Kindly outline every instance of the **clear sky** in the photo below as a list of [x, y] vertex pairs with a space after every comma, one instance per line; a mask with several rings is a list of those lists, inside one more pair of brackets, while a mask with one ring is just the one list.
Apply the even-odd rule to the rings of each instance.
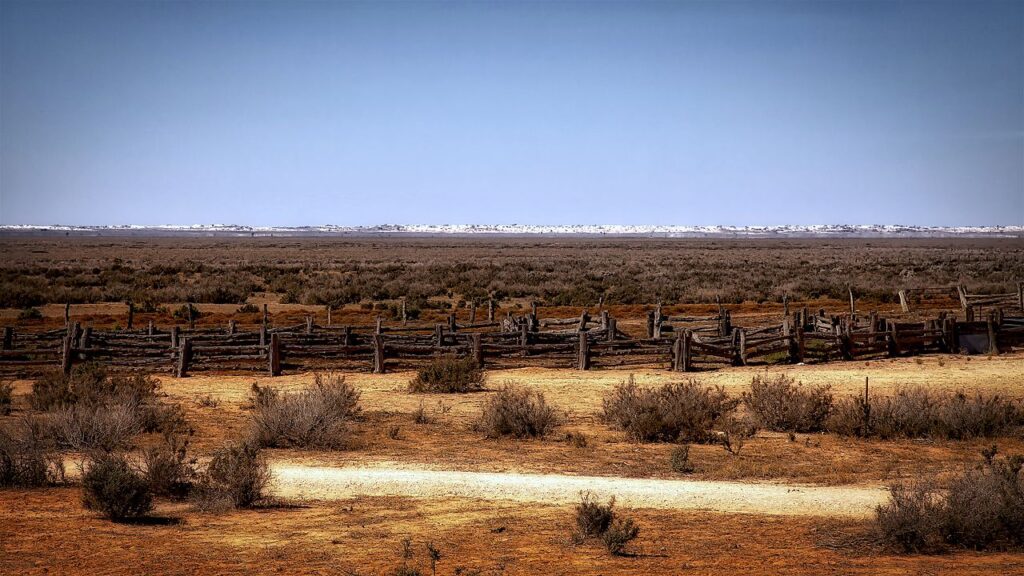
[[229, 223], [250, 225], [473, 223], [732, 224], [896, 223], [931, 225], [1024, 224], [1024, 2], [594, 2], [404, 3], [278, 2], [0, 2], [0, 224], [164, 224]]

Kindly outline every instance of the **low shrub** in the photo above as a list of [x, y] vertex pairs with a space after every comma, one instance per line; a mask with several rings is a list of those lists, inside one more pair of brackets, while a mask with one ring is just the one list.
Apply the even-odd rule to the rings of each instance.
[[157, 446], [149, 448], [143, 451], [143, 461], [146, 479], [154, 495], [181, 498], [188, 495], [197, 476], [196, 459], [188, 456], [187, 452], [189, 441], [187, 437], [171, 434], [165, 434], [163, 443]]
[[555, 409], [547, 405], [543, 393], [506, 383], [484, 403], [478, 422], [479, 429], [489, 437], [511, 436], [519, 438], [530, 437], [543, 437], [553, 430], [560, 422], [560, 418]]
[[1024, 411], [1018, 403], [997, 395], [934, 392], [921, 387], [899, 389], [891, 396], [870, 399], [866, 404], [862, 396], [850, 397], [838, 403], [827, 423], [828, 430], [842, 435], [875, 436], [881, 438], [916, 438], [927, 437], [953, 439], [966, 439], [1009, 434], [1024, 424]]
[[739, 400], [730, 398], [721, 387], [706, 387], [696, 380], [665, 384], [657, 388], [640, 388], [631, 375], [627, 381], [619, 384], [603, 401], [603, 420], [623, 430], [634, 440], [643, 442], [662, 441], [707, 442], [715, 440], [714, 428], [737, 407]]
[[234, 507], [249, 507], [266, 498], [265, 491], [271, 477], [268, 465], [258, 446], [244, 443], [230, 445], [215, 451], [197, 487], [198, 504], [230, 501]]
[[626, 545], [638, 536], [640, 529], [635, 523], [632, 518], [615, 518], [606, 531], [602, 534], [601, 539], [609, 553], [616, 555], [621, 555]]
[[236, 311], [236, 313], [241, 314], [253, 314], [260, 313], [261, 311], [260, 307], [254, 304], [250, 303], [245, 303], [239, 307]]
[[763, 427], [776, 431], [791, 432], [815, 432], [823, 430], [833, 404], [833, 397], [828, 386], [806, 387], [783, 374], [772, 376], [755, 375], [750, 386], [750, 391], [743, 394], [743, 401], [746, 406], [757, 418]]
[[0, 416], [10, 415], [13, 398], [13, 384], [8, 382], [0, 382]]
[[412, 393], [464, 393], [482, 390], [484, 385], [484, 375], [482, 370], [472, 358], [443, 357], [436, 359], [426, 366], [418, 370], [416, 377], [409, 382], [408, 390]]
[[51, 414], [49, 420], [58, 443], [62, 447], [80, 451], [95, 450], [109, 452], [130, 447], [133, 437], [143, 431], [142, 419], [136, 406], [124, 403], [106, 403], [102, 404], [83, 404], [64, 407]]
[[343, 376], [323, 376], [316, 373], [313, 387], [300, 392], [292, 393], [263, 392], [263, 398], [254, 398], [255, 411], [253, 415], [253, 440], [259, 447], [332, 448], [340, 448], [345, 446], [348, 436], [348, 425], [360, 412], [358, 390], [346, 382]]
[[575, 507], [575, 526], [572, 537], [574, 542], [581, 543], [589, 538], [599, 538], [610, 553], [617, 555], [621, 554], [627, 544], [638, 536], [640, 529], [631, 518], [623, 518], [618, 515], [614, 508], [615, 499], [611, 498], [607, 504], [601, 504], [590, 492], [581, 494], [581, 502]]
[[111, 520], [120, 521], [142, 517], [148, 514], [152, 509], [153, 501], [148, 482], [144, 477], [133, 469], [128, 461], [122, 454], [103, 454], [87, 463], [82, 478], [82, 503], [87, 509], [99, 511]]
[[90, 363], [74, 367], [70, 375], [54, 372], [48, 374], [33, 383], [33, 388], [28, 400], [34, 409], [45, 411], [77, 404], [124, 403], [139, 405], [155, 402], [159, 384], [157, 380], [146, 374], [125, 375], [119, 374], [110, 374], [101, 365]]
[[952, 545], [974, 549], [1007, 548], [1024, 544], [1024, 475], [1022, 471], [1023, 457], [1016, 456], [1002, 459], [988, 458], [985, 463], [952, 479], [947, 491], [937, 491], [935, 479], [928, 479], [895, 485], [890, 488], [890, 501], [876, 509], [875, 526], [883, 542], [905, 552], [935, 552]]
[[13, 422], [0, 424], [0, 486], [36, 487], [54, 484], [64, 480], [64, 471], [63, 462], [59, 454], [55, 453], [53, 440], [47, 433], [44, 424], [39, 420], [26, 416]]
[[692, 473], [695, 469], [689, 459], [689, 445], [684, 444], [674, 448], [670, 455], [670, 467], [674, 472], [684, 474]]

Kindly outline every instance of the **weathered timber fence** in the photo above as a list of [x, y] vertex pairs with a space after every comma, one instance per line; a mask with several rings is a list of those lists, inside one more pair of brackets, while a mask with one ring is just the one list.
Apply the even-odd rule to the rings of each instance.
[[729, 365], [817, 362], [949, 352], [996, 354], [1024, 346], [1024, 317], [1007, 317], [999, 309], [991, 311], [984, 320], [959, 321], [945, 313], [924, 322], [904, 322], [856, 313], [832, 316], [802, 308], [786, 316], [780, 324], [752, 327], [734, 327], [728, 309], [708, 317], [667, 317], [657, 307], [648, 317], [648, 337], [635, 338], [618, 330], [616, 320], [603, 310], [595, 320], [586, 313], [567, 319], [538, 318], [533, 308], [529, 315], [494, 321], [458, 323], [452, 315], [447, 323], [391, 326], [378, 319], [374, 326], [318, 326], [310, 319], [294, 326], [271, 327], [264, 323], [255, 331], [241, 331], [233, 320], [223, 329], [191, 329], [173, 326], [163, 331], [151, 323], [141, 330], [96, 330], [69, 321], [65, 329], [23, 333], [10, 327], [3, 328], [0, 373], [31, 374], [58, 368], [68, 373], [76, 362], [97, 362], [119, 369], [171, 372], [180, 377], [199, 371], [252, 371], [278, 375], [285, 370], [343, 369], [380, 371], [413, 368], [435, 358], [449, 356], [472, 358], [478, 365], [497, 368], [530, 366], [587, 369], [652, 365], [682, 372]]

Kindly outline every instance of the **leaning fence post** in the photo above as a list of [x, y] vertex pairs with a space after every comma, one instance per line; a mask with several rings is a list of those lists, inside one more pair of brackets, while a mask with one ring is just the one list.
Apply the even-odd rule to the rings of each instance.
[[385, 361], [385, 355], [383, 335], [379, 334], [375, 334], [373, 337], [374, 348], [373, 369], [373, 373], [383, 373], [385, 370], [384, 359]]
[[269, 372], [272, 377], [280, 375], [281, 371], [281, 361], [280, 336], [277, 332], [270, 335], [270, 344], [268, 348], [268, 356]]
[[579, 332], [579, 338], [578, 351], [577, 368], [580, 370], [588, 370], [590, 362], [589, 353], [589, 347], [588, 334], [585, 332]]
[[488, 310], [487, 314], [488, 322], [494, 322], [494, 303], [493, 299], [488, 299]]
[[189, 338], [185, 337], [181, 337], [178, 356], [178, 362], [176, 372], [176, 377], [181, 378], [186, 377], [191, 359], [192, 353], [192, 344]]
[[899, 298], [901, 307], [903, 313], [909, 313], [910, 309], [909, 308], [909, 302], [908, 302], [906, 290], [900, 290], [898, 293]]
[[852, 287], [848, 287], [849, 297], [850, 313], [851, 319], [855, 315], [856, 311], [855, 306], [855, 299], [853, 291]]

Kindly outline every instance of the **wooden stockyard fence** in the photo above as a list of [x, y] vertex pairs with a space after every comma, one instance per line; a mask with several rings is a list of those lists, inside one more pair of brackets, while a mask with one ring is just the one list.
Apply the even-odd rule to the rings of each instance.
[[659, 306], [648, 314], [645, 338], [636, 338], [619, 330], [615, 319], [604, 310], [595, 318], [586, 313], [574, 318], [538, 318], [536, 305], [529, 314], [495, 320], [490, 308], [487, 321], [459, 324], [453, 313], [446, 324], [384, 323], [379, 317], [375, 326], [316, 325], [310, 315], [302, 325], [270, 327], [266, 315], [256, 331], [239, 331], [233, 319], [222, 329], [172, 327], [160, 330], [151, 323], [143, 330], [98, 330], [70, 321], [61, 329], [28, 333], [4, 327], [0, 363], [0, 374], [29, 375], [60, 368], [67, 374], [75, 363], [98, 362], [114, 368], [173, 373], [180, 378], [196, 371], [259, 371], [275, 376], [286, 370], [373, 370], [414, 368], [434, 358], [446, 356], [471, 357], [478, 365], [497, 368], [533, 366], [587, 369], [624, 366], [660, 367], [683, 372], [729, 365], [813, 362], [903, 356], [933, 352], [994, 353], [1024, 347], [1024, 315], [1010, 317], [1000, 308], [991, 309], [983, 320], [959, 320], [946, 312], [923, 322], [907, 322], [856, 313], [851, 293], [851, 313], [835, 316], [808, 312], [807, 308], [785, 313], [780, 323], [754, 327], [733, 326], [730, 312], [722, 307], [712, 316], [665, 316]]

